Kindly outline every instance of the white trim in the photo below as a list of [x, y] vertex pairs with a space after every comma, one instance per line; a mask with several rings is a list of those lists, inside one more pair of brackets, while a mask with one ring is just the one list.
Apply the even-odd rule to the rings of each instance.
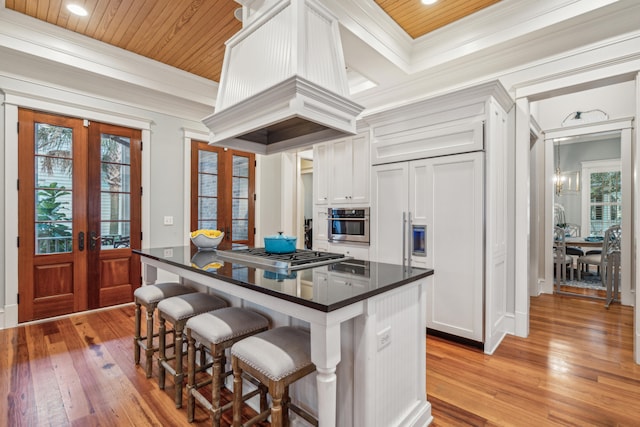
[[20, 107], [72, 117], [80, 118], [142, 130], [149, 130], [152, 119], [143, 118], [100, 109], [86, 105], [72, 103], [62, 97], [58, 98], [44, 98], [37, 95], [5, 88], [0, 89], [0, 91], [5, 93], [5, 105], [12, 105]]
[[21, 107], [47, 111], [52, 113], [89, 119], [126, 127], [141, 129], [143, 146], [142, 158], [141, 183], [146, 194], [142, 197], [141, 227], [143, 234], [143, 248], [150, 242], [150, 203], [149, 196], [151, 179], [150, 159], [151, 143], [150, 120], [138, 117], [115, 113], [110, 114], [106, 111], [97, 109], [87, 105], [74, 104], [55, 99], [47, 99], [32, 95], [4, 89], [4, 112], [5, 131], [4, 137], [5, 161], [4, 169], [5, 183], [4, 220], [5, 234], [5, 261], [4, 284], [5, 289], [4, 316], [0, 309], [0, 328], [12, 327], [18, 324], [17, 296], [18, 292], [18, 249], [16, 245], [18, 226], [18, 193], [16, 189], [16, 183], [18, 179], [18, 132], [15, 124], [18, 123], [18, 108]]
[[[637, 129], [633, 129], [631, 136], [634, 155], [633, 194], [636, 195], [634, 202], [634, 215], [633, 222], [634, 228], [633, 245], [634, 249], [638, 247], [638, 243], [640, 232], [640, 197], [638, 197], [640, 185], [640, 178], [637, 173], [640, 169], [640, 150], [638, 146], [639, 138]], [[636, 363], [640, 365], [640, 292], [637, 281], [638, 276], [640, 273], [640, 258], [636, 251], [634, 259], [634, 268], [632, 272], [634, 280], [632, 282], [633, 287], [632, 292], [635, 292], [634, 331], [633, 341], [634, 343], [634, 358]], [[635, 75], [635, 109], [636, 117], [640, 117], [640, 72]]]
[[17, 299], [18, 289], [18, 249], [16, 244], [18, 235], [18, 192], [16, 188], [18, 177], [18, 132], [15, 124], [18, 123], [18, 108], [14, 105], [4, 105], [4, 143], [5, 156], [4, 175], [5, 183], [4, 218], [4, 237], [5, 251], [4, 260], [5, 264], [4, 279], [5, 294], [4, 299], [4, 313], [3, 320], [0, 326], [4, 328], [17, 325], [18, 313]]
[[141, 129], [141, 135], [142, 147], [141, 182], [143, 193], [141, 200], [141, 229], [142, 235], [141, 248], [149, 248], [151, 240], [151, 203], [150, 199], [151, 187], [151, 152], [152, 148], [151, 139], [151, 131], [148, 129]]
[[530, 169], [529, 160], [531, 125], [529, 100], [523, 98], [516, 100], [515, 123], [515, 192], [515, 233], [514, 237], [515, 261], [514, 293], [515, 303], [515, 335], [522, 337], [527, 337], [529, 333], [529, 258], [529, 241], [530, 237], [529, 226]]

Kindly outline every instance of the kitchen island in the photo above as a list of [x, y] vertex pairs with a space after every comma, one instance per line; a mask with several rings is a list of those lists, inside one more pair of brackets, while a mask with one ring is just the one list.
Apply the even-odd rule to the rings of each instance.
[[176, 274], [184, 281], [203, 291], [214, 293], [226, 299], [231, 305], [248, 307], [261, 312], [271, 319], [272, 326], [292, 325], [310, 329], [312, 360], [316, 366], [315, 385], [312, 378], [305, 378], [292, 386], [291, 397], [298, 404], [316, 415], [320, 426], [425, 426], [431, 423], [431, 408], [426, 395], [425, 329], [426, 325], [426, 290], [434, 270], [411, 268], [389, 264], [353, 260], [294, 271], [274, 271], [223, 259], [214, 251], [197, 251], [190, 246], [135, 250], [143, 263], [145, 285], [157, 281], [157, 268]]

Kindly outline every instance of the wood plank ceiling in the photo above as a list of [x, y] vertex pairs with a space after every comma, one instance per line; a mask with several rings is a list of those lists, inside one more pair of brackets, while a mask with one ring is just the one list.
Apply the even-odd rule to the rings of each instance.
[[[5, 7], [41, 20], [104, 42], [214, 81], [219, 81], [224, 53], [224, 42], [241, 29], [241, 23], [235, 19], [233, 13], [240, 5], [232, 0], [78, 0], [74, 2], [84, 6], [89, 13], [85, 18], [71, 14], [66, 8], [67, 0], [5, 0]], [[422, 5], [420, 0], [375, 0], [378, 5], [398, 23], [412, 38], [416, 38], [496, 3], [500, 0], [442, 0], [431, 6]]]

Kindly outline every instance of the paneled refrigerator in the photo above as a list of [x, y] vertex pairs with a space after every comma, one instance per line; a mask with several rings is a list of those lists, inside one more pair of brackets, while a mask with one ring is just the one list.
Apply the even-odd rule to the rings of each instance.
[[483, 342], [484, 308], [484, 199], [485, 178], [484, 169], [485, 152], [475, 152], [379, 165], [373, 166], [371, 196], [371, 259], [379, 262], [402, 263], [409, 266], [434, 268], [435, 273], [427, 291], [427, 310], [428, 328], [477, 342]]

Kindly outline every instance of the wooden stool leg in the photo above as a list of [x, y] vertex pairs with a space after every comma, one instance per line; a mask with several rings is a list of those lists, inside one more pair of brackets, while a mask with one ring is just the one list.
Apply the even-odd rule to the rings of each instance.
[[290, 401], [289, 394], [289, 388], [287, 385], [284, 390], [284, 393], [282, 401], [282, 415], [283, 425], [285, 426], [289, 426], [289, 405]]
[[284, 427], [283, 421], [285, 420], [283, 418], [282, 401], [284, 393], [284, 388], [283, 384], [279, 382], [275, 382], [270, 385], [269, 390], [272, 397], [271, 420], [271, 427]]
[[220, 401], [221, 394], [220, 391], [222, 375], [222, 360], [224, 357], [224, 350], [216, 350], [213, 344], [211, 347], [211, 352], [213, 356], [212, 377], [211, 390], [212, 388], [212, 425], [215, 427], [219, 427], [221, 418]]
[[196, 369], [195, 362], [196, 356], [195, 339], [191, 337], [190, 329], [187, 333], [188, 350], [187, 361], [188, 369], [187, 400], [187, 418], [189, 423], [194, 422], [195, 404], [195, 398], [192, 394], [191, 390], [195, 388], [195, 373]]
[[139, 365], [140, 359], [140, 348], [139, 344], [141, 337], [141, 305], [136, 302], [135, 307], [134, 333], [134, 359], [135, 365]]
[[260, 393], [260, 413], [265, 412], [268, 408], [267, 396], [268, 390], [266, 386], [261, 383], [260, 383], [259, 387]]
[[154, 307], [148, 307], [146, 314], [146, 326], [147, 330], [146, 349], [145, 353], [146, 357], [146, 377], [151, 379], [152, 373], [152, 359], [154, 352], [153, 335], [154, 321]]
[[242, 399], [243, 389], [242, 380], [242, 370], [239, 366], [238, 358], [233, 357], [232, 360], [233, 378], [234, 376], [233, 385], [233, 420], [232, 427], [241, 427]]
[[164, 390], [165, 386], [165, 369], [162, 362], [166, 360], [166, 323], [165, 319], [161, 316], [159, 316], [159, 359], [158, 363], [159, 373], [158, 383], [161, 390]]
[[178, 409], [182, 407], [182, 396], [183, 374], [183, 326], [182, 322], [178, 322], [174, 325], [175, 333], [175, 345], [174, 349], [175, 355], [175, 404]]

